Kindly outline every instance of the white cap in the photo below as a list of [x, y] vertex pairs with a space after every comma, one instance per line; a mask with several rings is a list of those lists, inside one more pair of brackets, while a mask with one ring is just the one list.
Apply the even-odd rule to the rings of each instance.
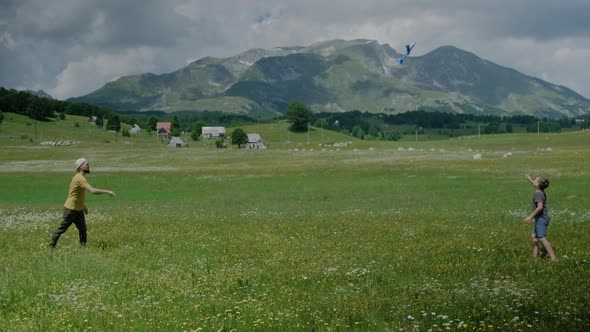
[[75, 170], [77, 171], [82, 164], [88, 161], [84, 158], [81, 158], [75, 161]]

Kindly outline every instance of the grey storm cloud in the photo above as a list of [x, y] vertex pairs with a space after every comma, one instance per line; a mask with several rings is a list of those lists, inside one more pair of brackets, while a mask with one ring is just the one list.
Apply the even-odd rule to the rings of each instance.
[[567, 86], [586, 96], [590, 96], [590, 70], [586, 68], [590, 60], [590, 21], [586, 17], [590, 10], [590, 2], [573, 0], [557, 2], [544, 0], [492, 1], [451, 0], [447, 1], [423, 0], [323, 0], [257, 0], [251, 1], [229, 0], [144, 0], [117, 1], [113, 0], [0, 0], [0, 86], [21, 89], [43, 89], [58, 98], [74, 97], [92, 92], [111, 80], [121, 76], [149, 72], [160, 74], [177, 70], [192, 61], [205, 56], [226, 57], [254, 48], [268, 48], [278, 46], [305, 46], [324, 40], [364, 38], [386, 43], [399, 50], [409, 41], [417, 40], [415, 55], [424, 54], [444, 45], [453, 45], [505, 66], [514, 68], [526, 74]]
[[177, 37], [189, 36], [185, 26], [190, 22], [174, 12], [172, 8], [162, 1], [93, 1], [83, 0], [77, 1], [61, 0], [47, 2], [43, 1], [29, 1], [15, 2], [12, 8], [3, 15], [2, 20], [15, 28], [10, 31], [18, 38], [37, 40], [48, 40], [59, 46], [67, 47], [73, 44], [79, 44], [94, 49], [110, 49], [123, 47], [146, 46], [173, 46]]

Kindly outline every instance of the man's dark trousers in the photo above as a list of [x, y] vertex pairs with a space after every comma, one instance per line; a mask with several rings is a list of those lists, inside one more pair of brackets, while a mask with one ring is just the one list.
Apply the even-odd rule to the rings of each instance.
[[83, 211], [77, 211], [64, 208], [63, 217], [63, 221], [54, 233], [51, 241], [50, 246], [55, 247], [61, 235], [66, 232], [73, 222], [75, 224], [79, 232], [80, 244], [85, 245], [87, 241], [87, 230], [84, 213]]

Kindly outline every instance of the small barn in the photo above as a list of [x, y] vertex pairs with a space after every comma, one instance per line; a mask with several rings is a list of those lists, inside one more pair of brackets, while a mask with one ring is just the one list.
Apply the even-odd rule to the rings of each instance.
[[171, 136], [171, 122], [157, 122], [156, 127], [158, 138], [167, 138]]
[[181, 137], [172, 136], [169, 141], [167, 146], [170, 147], [185, 147], [186, 145], [182, 139], [179, 138]]
[[245, 146], [246, 149], [267, 149], [267, 146], [265, 141], [261, 139], [261, 136], [257, 133], [250, 133], [252, 134], [247, 134], [248, 138], [248, 142]]
[[129, 132], [131, 135], [135, 135], [140, 133], [142, 129], [140, 128], [138, 124], [134, 124], [134, 125], [129, 131]]
[[225, 127], [204, 127], [206, 126], [202, 127], [202, 135], [201, 133], [202, 138], [206, 138], [209, 139], [214, 138], [225, 137]]

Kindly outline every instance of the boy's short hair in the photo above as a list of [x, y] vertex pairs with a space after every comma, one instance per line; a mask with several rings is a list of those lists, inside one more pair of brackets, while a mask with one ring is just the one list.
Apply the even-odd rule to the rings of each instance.
[[541, 190], [543, 190], [549, 187], [550, 181], [547, 179], [543, 177], [539, 177], [539, 186]]

